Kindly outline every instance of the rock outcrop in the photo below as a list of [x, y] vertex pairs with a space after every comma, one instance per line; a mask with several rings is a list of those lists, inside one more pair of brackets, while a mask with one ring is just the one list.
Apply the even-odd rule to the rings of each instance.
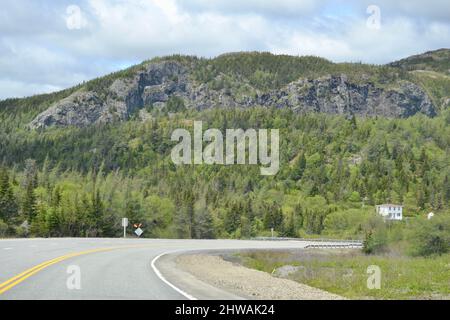
[[93, 124], [127, 120], [131, 115], [148, 105], [164, 106], [171, 96], [175, 95], [182, 98], [187, 108], [205, 109], [215, 107], [242, 107], [261, 106], [283, 108], [291, 108], [298, 112], [322, 112], [334, 114], [354, 114], [366, 116], [408, 117], [420, 112], [430, 117], [436, 115], [436, 109], [427, 94], [417, 85], [406, 81], [399, 81], [383, 88], [370, 82], [358, 83], [350, 81], [345, 74], [328, 76], [315, 79], [299, 79], [277, 90], [264, 92], [254, 89], [255, 93], [237, 97], [235, 93], [226, 89], [215, 90], [206, 84], [195, 81], [190, 68], [174, 61], [163, 61], [150, 64], [130, 77], [117, 79], [101, 94], [83, 89], [56, 103], [36, 117], [29, 125], [32, 129], [44, 128], [54, 126], [76, 126], [81, 127]]
[[77, 126], [81, 127], [98, 123], [108, 123], [121, 120], [126, 120], [132, 114], [137, 111], [146, 104], [167, 100], [169, 95], [184, 88], [183, 81], [186, 80], [186, 70], [180, 65], [173, 62], [162, 62], [164, 63], [150, 64], [145, 70], [140, 71], [130, 78], [116, 79], [108, 88], [106, 94], [101, 99], [96, 92], [77, 91], [68, 97], [56, 103], [39, 115], [30, 123], [30, 127], [34, 129], [55, 126]]
[[318, 79], [302, 79], [289, 85], [282, 90], [259, 96], [257, 103], [264, 106], [288, 107], [301, 112], [320, 112], [332, 114], [354, 114], [366, 116], [373, 116], [378, 115], [388, 117], [408, 117], [420, 112], [429, 116], [436, 116], [436, 111], [430, 99], [422, 89], [413, 83], [404, 81], [399, 83], [397, 87], [385, 89], [379, 88], [372, 83], [358, 84], [348, 81], [345, 75], [331, 76]]

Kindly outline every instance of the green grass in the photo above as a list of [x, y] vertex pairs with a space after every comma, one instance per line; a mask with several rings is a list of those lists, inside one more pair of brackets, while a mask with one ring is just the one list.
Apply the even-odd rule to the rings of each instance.
[[[244, 265], [248, 267], [271, 273], [276, 269], [284, 265], [300, 266], [298, 271], [287, 276], [290, 279], [353, 299], [450, 299], [450, 254], [443, 255], [438, 257], [422, 258], [403, 257], [382, 255], [374, 256], [366, 256], [356, 251], [344, 251], [337, 253], [324, 250], [317, 252], [306, 251], [302, 253], [296, 252], [272, 252], [260, 251], [242, 254], [239, 257]], [[381, 289], [367, 289], [368, 274], [366, 269], [371, 265], [375, 265], [381, 268]]]

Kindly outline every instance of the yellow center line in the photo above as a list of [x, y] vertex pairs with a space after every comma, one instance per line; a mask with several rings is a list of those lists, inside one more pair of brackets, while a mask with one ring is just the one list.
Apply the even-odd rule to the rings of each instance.
[[134, 245], [132, 246], [122, 246], [105, 248], [95, 249], [73, 253], [68, 254], [46, 261], [35, 266], [11, 278], [0, 284], [0, 295], [14, 287], [33, 275], [46, 268], [52, 265], [70, 258], [88, 254], [93, 253], [103, 252], [115, 250], [120, 249], [124, 249], [145, 247], [149, 247], [149, 245]]

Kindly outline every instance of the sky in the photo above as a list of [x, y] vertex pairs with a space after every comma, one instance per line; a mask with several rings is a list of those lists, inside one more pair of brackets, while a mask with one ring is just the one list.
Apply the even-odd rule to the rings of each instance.
[[60, 90], [108, 73], [119, 70], [153, 57], [175, 54], [183, 54], [212, 57], [228, 52], [245, 51], [268, 51], [275, 54], [308, 55], [320, 56], [335, 62], [358, 62], [382, 64], [426, 51], [450, 47], [450, 2], [446, 0], [278, 0], [273, 1], [257, 0], [64, 0], [2, 0], [0, 11], [0, 99], [26, 96]]

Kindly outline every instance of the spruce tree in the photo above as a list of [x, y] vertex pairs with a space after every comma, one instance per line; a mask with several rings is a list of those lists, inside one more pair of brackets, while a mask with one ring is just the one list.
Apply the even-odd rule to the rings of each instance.
[[207, 208], [205, 208], [199, 212], [196, 216], [195, 235], [197, 239], [213, 239], [215, 238], [215, 234], [213, 218], [211, 214]]
[[447, 204], [448, 203], [450, 202], [450, 180], [448, 176], [445, 176], [444, 183], [444, 200]]
[[306, 159], [304, 153], [302, 152], [299, 157], [295, 162], [294, 166], [292, 170], [291, 178], [294, 180], [300, 180], [303, 176], [303, 174], [306, 168]]
[[264, 224], [267, 229], [269, 229], [273, 228], [276, 230], [280, 231], [282, 226], [283, 220], [283, 216], [282, 211], [280, 206], [275, 203], [266, 203], [264, 206], [265, 213], [264, 218]]
[[13, 193], [9, 179], [8, 172], [4, 169], [0, 169], [0, 219], [6, 222], [11, 220], [17, 214], [18, 208], [16, 199]]
[[101, 231], [104, 226], [101, 226], [104, 213], [104, 207], [103, 203], [101, 199], [100, 192], [101, 191], [97, 190], [92, 193], [91, 207], [89, 219], [91, 228], [94, 233], [94, 235], [100, 235]]
[[241, 222], [241, 213], [243, 208], [241, 204], [242, 203], [235, 201], [231, 206], [231, 207], [226, 213], [224, 221], [224, 225], [225, 231], [229, 232], [227, 233], [232, 233], [236, 231], [240, 226]]
[[22, 213], [27, 220], [31, 224], [35, 217], [36, 217], [37, 211], [37, 202], [34, 189], [34, 185], [33, 181], [31, 181], [27, 184], [26, 189], [26, 191], [24, 201], [22, 207]]

